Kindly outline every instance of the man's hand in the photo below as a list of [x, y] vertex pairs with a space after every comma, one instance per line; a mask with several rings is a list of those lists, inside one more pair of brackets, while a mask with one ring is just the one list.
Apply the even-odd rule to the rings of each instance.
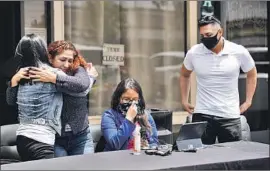
[[252, 103], [247, 101], [243, 103], [240, 107], [240, 113], [242, 114], [250, 107]]
[[56, 79], [57, 75], [51, 71], [47, 69], [43, 68], [41, 68], [31, 67], [30, 72], [29, 70], [30, 76], [30, 78], [34, 80], [31, 81], [49, 82], [54, 83], [56, 83]]
[[183, 103], [183, 105], [182, 105], [184, 109], [185, 110], [190, 114], [192, 114], [194, 111], [194, 106], [190, 105], [192, 104], [187, 103]]

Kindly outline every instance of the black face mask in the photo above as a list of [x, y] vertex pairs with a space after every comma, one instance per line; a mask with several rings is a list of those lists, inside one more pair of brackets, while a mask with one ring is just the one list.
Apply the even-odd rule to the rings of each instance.
[[131, 103], [120, 103], [119, 105], [119, 109], [124, 115], [128, 110], [131, 105], [132, 105], [132, 101]]
[[211, 37], [205, 37], [201, 38], [201, 42], [205, 45], [204, 46], [210, 50], [215, 47], [218, 43], [220, 39], [217, 38], [218, 32], [215, 36]]
[[[127, 114], [126, 113], [131, 105], [132, 105], [132, 100], [131, 102], [125, 103], [120, 103], [118, 107], [118, 108], [123, 114]], [[144, 113], [143, 112], [141, 109], [141, 108], [139, 104], [136, 104], [137, 108], [137, 111], [139, 115]]]

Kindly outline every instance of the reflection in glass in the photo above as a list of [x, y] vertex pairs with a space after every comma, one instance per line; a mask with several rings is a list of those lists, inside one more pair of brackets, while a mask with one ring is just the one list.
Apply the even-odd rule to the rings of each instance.
[[223, 24], [225, 27], [225, 36], [230, 40], [236, 43], [240, 44], [244, 46], [249, 50], [253, 57], [255, 61], [265, 61], [267, 60], [265, 55], [268, 51], [267, 44], [267, 2], [265, 1], [252, 2], [242, 1], [232, 1], [228, 2], [222, 2], [222, 12]]
[[[110, 102], [112, 93], [120, 80], [126, 77], [133, 77], [140, 83], [143, 89], [148, 108], [162, 108], [174, 110], [182, 110], [180, 99], [179, 80], [179, 72], [184, 56], [184, 2], [178, 1], [99, 1], [91, 0], [89, 1], [65, 1], [65, 39], [72, 41], [81, 52], [88, 62], [93, 62], [100, 74], [98, 78], [96, 86], [91, 90], [89, 101], [90, 111], [90, 115], [99, 115], [106, 109], [110, 107]], [[103, 43], [120, 44], [125, 44], [125, 66], [121, 67], [101, 65]]]
[[[267, 28], [267, 1], [222, 1], [221, 3], [222, 9], [221, 13], [221, 17], [225, 32], [225, 37], [231, 41], [242, 45], [247, 48], [251, 55], [255, 61], [256, 67], [258, 72], [257, 81], [257, 86], [252, 105], [246, 114], [248, 121], [252, 131], [267, 129], [267, 124], [269, 129], [268, 118], [269, 113], [268, 102], [268, 74], [269, 60], [268, 51]], [[239, 88], [240, 100], [242, 104], [245, 100], [246, 94], [245, 90], [246, 84], [245, 80], [246, 76], [241, 72], [239, 80]]]
[[24, 32], [25, 34], [34, 33], [39, 35], [45, 39], [43, 40], [47, 40], [47, 30], [45, 12], [45, 2], [43, 1], [25, 1], [23, 2], [24, 6], [23, 5], [24, 9]]

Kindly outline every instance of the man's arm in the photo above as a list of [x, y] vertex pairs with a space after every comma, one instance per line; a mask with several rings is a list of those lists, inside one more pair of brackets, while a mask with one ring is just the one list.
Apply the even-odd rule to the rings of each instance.
[[253, 95], [254, 95], [256, 87], [257, 81], [257, 72], [256, 68], [255, 63], [252, 57], [247, 49], [245, 49], [244, 48], [243, 53], [240, 57], [241, 63], [241, 70], [247, 74], [246, 85], [246, 99], [244, 103], [240, 106], [240, 112], [241, 114], [245, 112], [252, 104]]
[[192, 71], [191, 71], [187, 69], [186, 68], [184, 64], [183, 64], [181, 68], [180, 75], [180, 87], [181, 99], [183, 107], [187, 112], [192, 113], [194, 107], [189, 104], [188, 101], [188, 97], [190, 89], [190, 78]]
[[246, 99], [244, 103], [240, 106], [240, 113], [242, 114], [244, 112], [251, 106], [253, 97], [256, 89], [257, 81], [257, 72], [256, 67], [254, 67], [249, 71], [247, 72], [246, 87]]

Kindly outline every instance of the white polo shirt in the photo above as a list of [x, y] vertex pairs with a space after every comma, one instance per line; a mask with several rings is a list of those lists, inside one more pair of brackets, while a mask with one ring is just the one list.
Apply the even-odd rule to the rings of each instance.
[[194, 113], [200, 113], [217, 116], [228, 118], [240, 118], [240, 110], [238, 86], [238, 79], [240, 72], [240, 67], [244, 72], [248, 72], [255, 67], [255, 63], [248, 50], [241, 45], [239, 45], [224, 39], [225, 41], [224, 47], [222, 51], [218, 54], [216, 54], [205, 47], [202, 43], [195, 45], [188, 51], [184, 60], [184, 65], [187, 69], [196, 72], [197, 87], [196, 104], [194, 111]]

